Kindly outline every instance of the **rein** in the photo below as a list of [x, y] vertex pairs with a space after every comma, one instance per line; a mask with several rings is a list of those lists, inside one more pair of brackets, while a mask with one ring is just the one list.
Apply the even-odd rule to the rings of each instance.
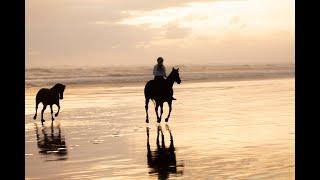
[[174, 81], [172, 75], [173, 77], [172, 73], [172, 71], [168, 76], [166, 80], [170, 86], [171, 87], [173, 87]]

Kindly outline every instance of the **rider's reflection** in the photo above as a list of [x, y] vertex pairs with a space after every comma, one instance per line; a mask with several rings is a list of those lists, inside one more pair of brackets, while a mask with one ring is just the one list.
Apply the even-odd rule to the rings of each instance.
[[[168, 147], [165, 146], [164, 135], [161, 126], [158, 126], [157, 133], [157, 137], [156, 142], [157, 146], [156, 150], [152, 151], [150, 147], [149, 138], [149, 127], [147, 127], [147, 155], [148, 167], [152, 170], [148, 173], [153, 174], [157, 174], [159, 179], [166, 179], [168, 178], [170, 174], [175, 174], [179, 175], [183, 174], [183, 170], [177, 170], [177, 167], [183, 167], [183, 165], [177, 165], [175, 150], [174, 144], [173, 137], [168, 125], [166, 125], [168, 132], [169, 130], [170, 138], [170, 146]], [[160, 133], [161, 135], [161, 145], [159, 139]]]

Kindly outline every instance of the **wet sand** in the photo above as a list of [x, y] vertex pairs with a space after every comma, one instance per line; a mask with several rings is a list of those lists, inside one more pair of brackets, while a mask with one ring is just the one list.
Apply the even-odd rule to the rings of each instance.
[[[173, 103], [173, 110], [169, 122], [157, 124], [152, 101], [149, 105], [150, 123], [146, 125], [143, 92], [144, 84], [139, 83], [128, 86], [124, 84], [116, 86], [99, 85], [81, 86], [67, 86], [61, 105], [61, 112], [52, 125], [49, 107], [45, 112], [46, 121], [42, 127], [39, 117], [42, 106], [39, 107], [37, 120], [32, 119], [34, 112], [34, 98], [38, 89], [33, 88], [26, 89], [25, 141], [26, 145], [26, 179], [175, 179], [294, 179], [294, 78], [288, 78], [278, 79], [214, 82], [202, 82], [192, 81], [174, 85], [175, 96], [178, 100]], [[168, 108], [165, 104], [164, 117], [168, 114]], [[54, 107], [55, 113], [58, 108]]]

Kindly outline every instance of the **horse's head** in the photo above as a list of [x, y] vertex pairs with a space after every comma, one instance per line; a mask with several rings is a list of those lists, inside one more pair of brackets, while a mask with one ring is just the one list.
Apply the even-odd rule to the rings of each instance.
[[59, 92], [59, 98], [62, 99], [63, 99], [63, 94], [66, 86], [62, 84], [58, 83], [51, 89], [55, 90], [58, 94]]
[[171, 71], [170, 75], [173, 81], [178, 83], [179, 85], [181, 82], [181, 80], [179, 74], [179, 68], [175, 69], [176, 68], [172, 68], [172, 73]]

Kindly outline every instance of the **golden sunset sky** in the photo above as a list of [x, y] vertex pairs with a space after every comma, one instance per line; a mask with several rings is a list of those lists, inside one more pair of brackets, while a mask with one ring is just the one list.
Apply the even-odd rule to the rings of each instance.
[[145, 0], [60, 0], [53, 1], [42, 0], [28, 0], [26, 4], [26, 67], [55, 66], [98, 66], [121, 65], [151, 65], [155, 63], [158, 56], [164, 57], [165, 63], [171, 65], [188, 64], [294, 64], [294, 48], [295, 23], [294, 0], [213, 0], [209, 1], [177, 0], [159, 0], [155, 1]]

